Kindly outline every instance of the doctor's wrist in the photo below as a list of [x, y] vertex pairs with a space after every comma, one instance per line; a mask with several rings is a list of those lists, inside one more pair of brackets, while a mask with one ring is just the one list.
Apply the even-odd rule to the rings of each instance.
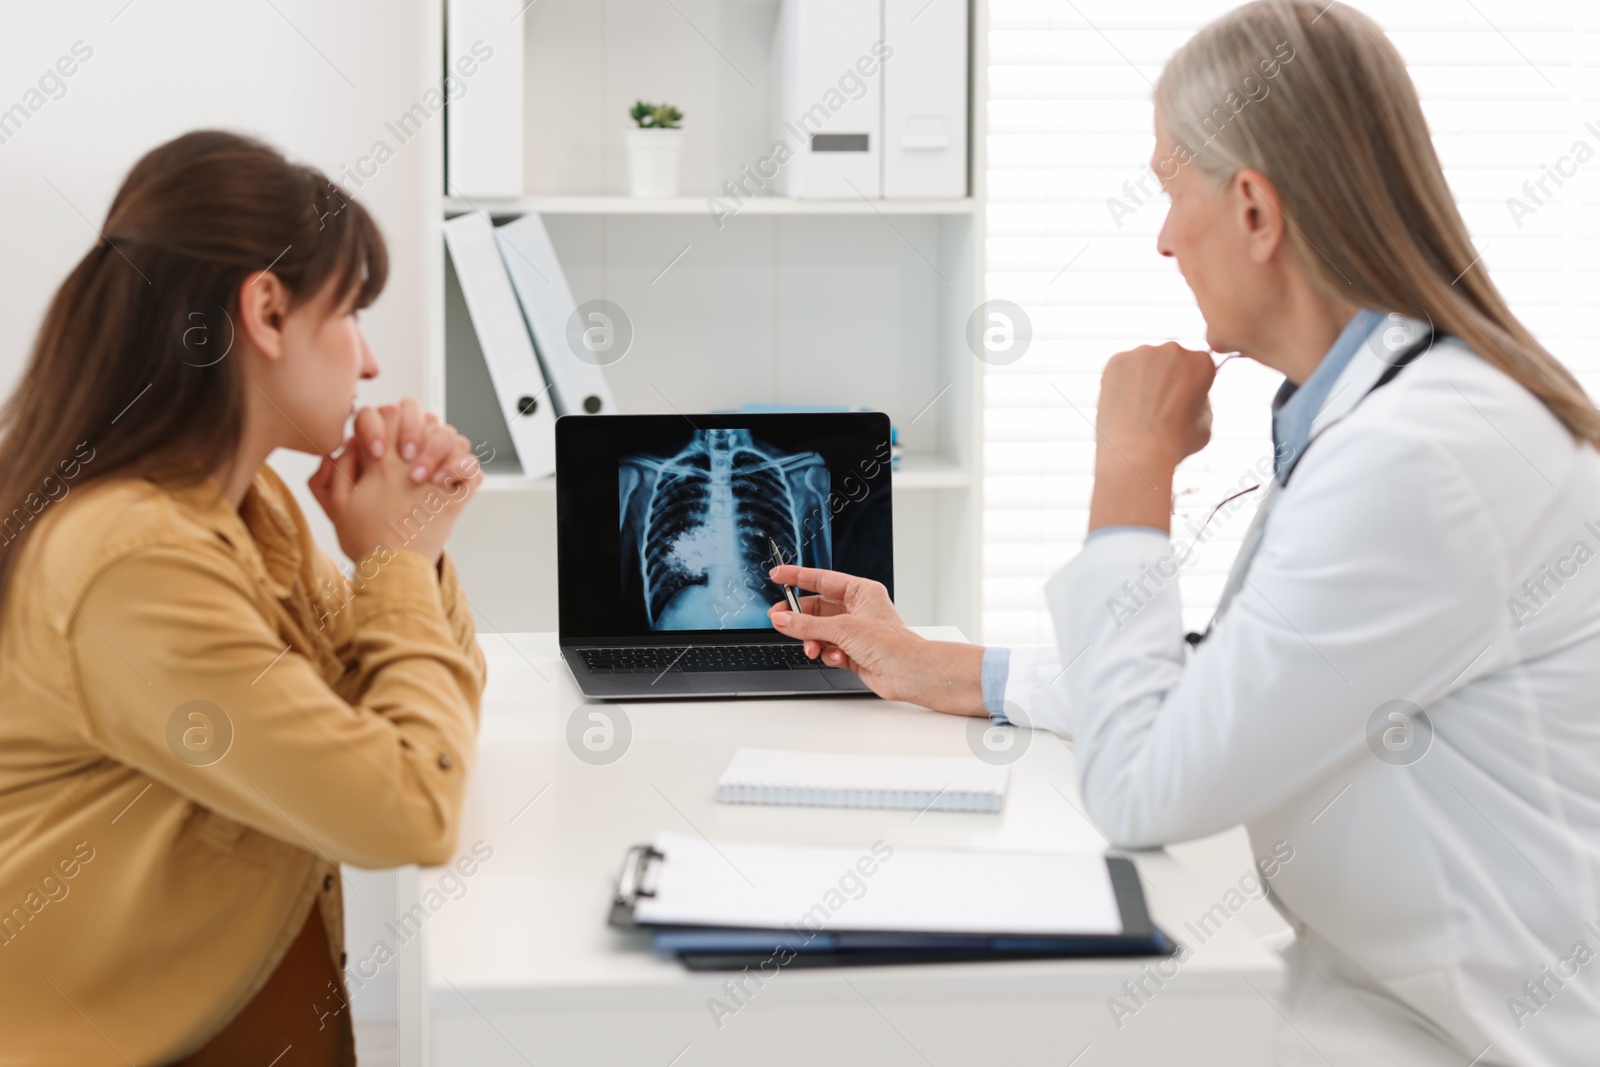
[[1088, 525], [1089, 531], [1111, 526], [1145, 526], [1165, 531], [1170, 529], [1173, 480], [1176, 462], [1168, 458], [1132, 453], [1126, 455], [1103, 447], [1098, 449]]
[[918, 638], [917, 685], [908, 700], [944, 714], [972, 716], [986, 716], [982, 687], [983, 646], [959, 642], [942, 642]]

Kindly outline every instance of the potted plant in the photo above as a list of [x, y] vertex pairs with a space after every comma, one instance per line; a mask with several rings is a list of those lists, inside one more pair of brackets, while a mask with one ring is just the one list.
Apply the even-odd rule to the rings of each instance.
[[636, 102], [629, 113], [636, 126], [624, 132], [628, 150], [631, 194], [635, 197], [650, 198], [672, 197], [677, 195], [679, 165], [684, 131], [678, 126], [683, 116], [677, 108], [667, 104], [648, 104], [641, 100]]

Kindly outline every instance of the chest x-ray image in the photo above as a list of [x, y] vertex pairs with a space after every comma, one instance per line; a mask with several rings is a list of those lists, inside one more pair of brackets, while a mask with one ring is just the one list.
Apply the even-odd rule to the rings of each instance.
[[754, 439], [748, 429], [708, 429], [696, 431], [686, 446], [670, 456], [634, 454], [621, 458], [618, 469], [619, 513], [623, 588], [639, 591], [650, 631], [765, 627], [776, 589], [766, 576], [774, 561], [768, 538], [779, 544], [787, 562], [829, 569], [834, 564], [829, 513], [830, 473], [823, 457], [815, 451], [785, 452]]

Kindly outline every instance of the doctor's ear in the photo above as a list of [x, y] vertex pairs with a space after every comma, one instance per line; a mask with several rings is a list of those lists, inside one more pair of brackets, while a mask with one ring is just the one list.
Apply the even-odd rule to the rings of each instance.
[[1288, 220], [1282, 209], [1281, 200], [1273, 183], [1262, 172], [1245, 167], [1234, 175], [1230, 183], [1230, 200], [1252, 262], [1262, 264], [1269, 262], [1282, 244]]

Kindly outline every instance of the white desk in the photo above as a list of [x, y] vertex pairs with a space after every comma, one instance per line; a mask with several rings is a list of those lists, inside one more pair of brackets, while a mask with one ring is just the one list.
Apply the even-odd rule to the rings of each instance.
[[[1235, 1067], [1266, 1063], [1278, 1016], [1268, 999], [1281, 985], [1281, 963], [1258, 939], [1277, 919], [1265, 902], [1251, 902], [1200, 944], [1190, 929], [1252, 865], [1241, 831], [1168, 851], [1136, 854], [1154, 916], [1167, 932], [1194, 947], [1194, 955], [1132, 1013], [1116, 1020], [1107, 1001], [1140, 975], [1148, 960], [1053, 961], [784, 971], [749, 991], [737, 1013], [715, 1022], [707, 998], [729, 1002], [726, 974], [693, 974], [605, 924], [612, 884], [626, 848], [665, 829], [737, 840], [1030, 849], [1102, 849], [1105, 840], [1081, 814], [1070, 747], [1051, 734], [1035, 733], [1014, 769], [1002, 815], [736, 806], [715, 803], [714, 783], [738, 746], [933, 755], [966, 755], [969, 721], [865, 697], [620, 704], [633, 730], [627, 753], [609, 766], [584, 763], [567, 745], [568, 718], [583, 701], [560, 660], [554, 634], [485, 635], [481, 639], [490, 665], [478, 754], [460, 841], [461, 854], [493, 849], [471, 877], [441, 881], [442, 868], [401, 874], [400, 909], [404, 914], [436, 888], [448, 889], [400, 953], [401, 1063], [435, 1067], [574, 1064], [700, 1067], [713, 1064], [1078, 1065], [1173, 1063]], [[953, 629], [928, 634], [960, 640]]]

